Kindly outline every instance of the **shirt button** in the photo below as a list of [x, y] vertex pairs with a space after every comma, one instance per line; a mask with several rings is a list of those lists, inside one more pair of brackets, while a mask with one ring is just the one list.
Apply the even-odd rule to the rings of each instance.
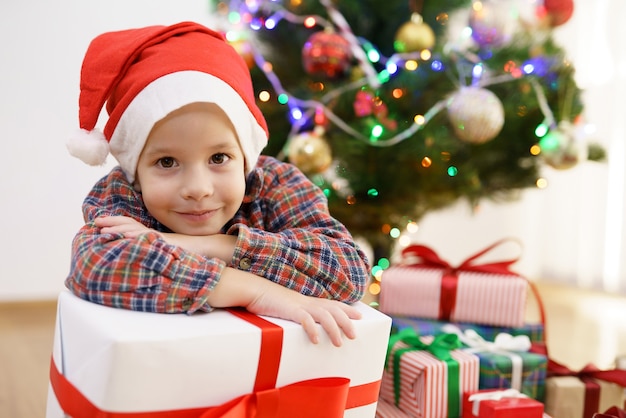
[[239, 265], [240, 269], [245, 270], [249, 270], [252, 264], [250, 258], [245, 257], [240, 260]]
[[185, 298], [182, 303], [182, 308], [184, 311], [188, 311], [191, 307], [193, 303], [193, 300], [190, 298]]

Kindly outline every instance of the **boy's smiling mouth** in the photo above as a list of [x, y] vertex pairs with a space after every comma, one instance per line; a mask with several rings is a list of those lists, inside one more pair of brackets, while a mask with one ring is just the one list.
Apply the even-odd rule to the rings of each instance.
[[192, 221], [203, 221], [208, 219], [212, 217], [217, 211], [216, 209], [207, 210], [193, 211], [176, 211], [175, 213], [182, 217]]

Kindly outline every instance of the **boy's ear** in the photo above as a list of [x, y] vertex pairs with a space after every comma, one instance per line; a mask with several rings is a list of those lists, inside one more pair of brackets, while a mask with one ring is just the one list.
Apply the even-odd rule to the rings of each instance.
[[133, 188], [136, 192], [141, 193], [141, 187], [139, 182], [136, 178], [135, 181], [133, 183]]

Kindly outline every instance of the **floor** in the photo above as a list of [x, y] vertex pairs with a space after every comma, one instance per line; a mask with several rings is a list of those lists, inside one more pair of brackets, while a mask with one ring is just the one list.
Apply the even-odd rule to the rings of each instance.
[[0, 417], [13, 418], [39, 418], [45, 416], [45, 406], [47, 395], [49, 362], [50, 358], [56, 314], [56, 302], [48, 302], [18, 303], [6, 303], [0, 304]]
[[[580, 368], [590, 362], [601, 368], [613, 367], [616, 356], [626, 354], [626, 297], [619, 297], [540, 282], [538, 289], [546, 312], [548, 344], [553, 359], [572, 368]], [[47, 395], [49, 362], [55, 319], [55, 301], [47, 302], [9, 303], [0, 304], [0, 417], [15, 418], [36, 418], [45, 416], [45, 406]], [[530, 297], [527, 311], [529, 321], [535, 321], [539, 318], [536, 300]]]

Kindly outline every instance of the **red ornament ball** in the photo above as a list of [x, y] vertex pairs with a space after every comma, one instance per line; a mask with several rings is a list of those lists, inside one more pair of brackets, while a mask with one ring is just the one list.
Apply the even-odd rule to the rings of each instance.
[[346, 75], [351, 66], [353, 56], [351, 50], [350, 43], [339, 34], [322, 31], [311, 35], [304, 45], [302, 52], [303, 63], [305, 71], [310, 75], [322, 75], [331, 78], [337, 78]]
[[565, 23], [572, 17], [574, 9], [574, 0], [544, 0], [543, 7], [550, 20], [551, 27], [555, 27], [561, 25]]

